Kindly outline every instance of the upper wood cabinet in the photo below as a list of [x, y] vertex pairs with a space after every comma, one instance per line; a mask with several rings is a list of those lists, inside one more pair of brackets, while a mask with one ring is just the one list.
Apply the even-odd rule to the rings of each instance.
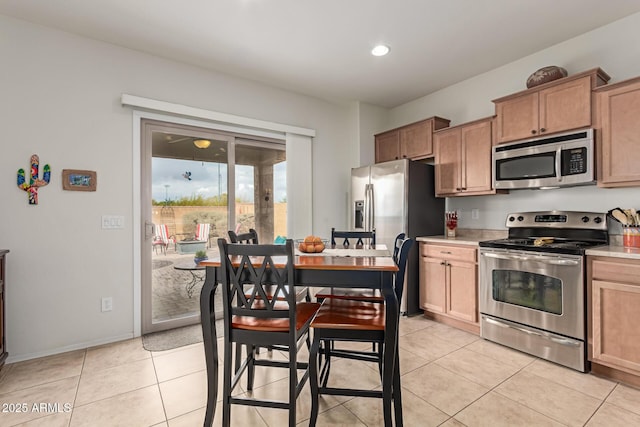
[[640, 77], [602, 87], [595, 91], [596, 95], [597, 128], [596, 135], [597, 147], [598, 185], [604, 187], [616, 187], [640, 185], [640, 115]]
[[432, 139], [433, 131], [450, 126], [449, 125], [450, 120], [438, 117], [433, 117], [379, 134], [375, 135], [375, 159], [376, 163], [405, 158], [414, 160], [427, 158], [434, 156]]
[[592, 90], [597, 87], [606, 84], [610, 77], [603, 71], [598, 68], [554, 81], [520, 92], [494, 100], [496, 111], [496, 136], [497, 144], [591, 126], [594, 122], [592, 110]]
[[491, 151], [493, 143], [493, 133], [494, 121], [492, 117], [479, 120], [439, 131], [434, 134], [435, 160], [435, 188], [436, 196], [457, 196], [487, 194], [495, 194], [496, 192], [492, 187]]

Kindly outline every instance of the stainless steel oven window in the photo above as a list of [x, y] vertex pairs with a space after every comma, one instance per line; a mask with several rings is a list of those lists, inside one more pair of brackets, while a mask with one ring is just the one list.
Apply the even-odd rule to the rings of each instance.
[[504, 269], [497, 269], [492, 271], [492, 296], [495, 301], [511, 304], [558, 315], [562, 315], [562, 307], [563, 287], [560, 279], [540, 274], [524, 271], [519, 271]]

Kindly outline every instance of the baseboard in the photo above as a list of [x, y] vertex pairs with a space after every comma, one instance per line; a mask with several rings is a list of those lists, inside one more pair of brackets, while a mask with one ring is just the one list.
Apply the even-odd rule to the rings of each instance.
[[15, 355], [11, 355], [9, 348], [9, 356], [5, 362], [6, 363], [13, 363], [49, 356], [77, 350], [86, 349], [92, 347], [130, 339], [135, 336], [132, 332], [126, 334], [90, 341], [38, 352]]

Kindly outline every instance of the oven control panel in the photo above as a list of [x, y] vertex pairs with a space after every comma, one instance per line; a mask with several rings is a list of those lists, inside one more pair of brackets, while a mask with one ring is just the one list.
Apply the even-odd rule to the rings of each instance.
[[585, 229], [606, 230], [605, 213], [566, 211], [541, 211], [539, 212], [530, 212], [512, 213], [507, 215], [506, 226], [509, 228], [516, 227], [521, 228], [523, 227], [536, 228], [542, 227], [547, 228], [574, 228]]

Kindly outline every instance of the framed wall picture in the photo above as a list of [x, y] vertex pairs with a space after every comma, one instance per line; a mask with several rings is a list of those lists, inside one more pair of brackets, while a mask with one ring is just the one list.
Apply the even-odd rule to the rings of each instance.
[[97, 175], [95, 171], [83, 170], [74, 170], [64, 169], [62, 172], [62, 184], [64, 190], [77, 191], [96, 191], [97, 183]]

